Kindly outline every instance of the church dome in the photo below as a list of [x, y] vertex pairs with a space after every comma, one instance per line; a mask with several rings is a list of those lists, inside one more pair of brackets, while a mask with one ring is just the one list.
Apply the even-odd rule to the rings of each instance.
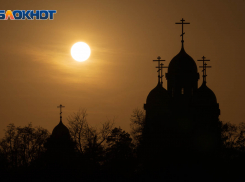
[[199, 87], [196, 93], [193, 97], [193, 104], [204, 105], [208, 105], [217, 104], [217, 100], [215, 95], [213, 91], [209, 88], [207, 87], [205, 82], [201, 85], [200, 89]]
[[52, 133], [52, 137], [59, 138], [70, 138], [70, 135], [69, 130], [62, 122], [61, 120], [60, 123], [53, 129]]
[[182, 47], [181, 51], [173, 58], [169, 64], [168, 71], [168, 73], [181, 73], [185, 72], [192, 73], [197, 73], [197, 66], [195, 62], [192, 57], [188, 55], [185, 51], [183, 47]]
[[162, 86], [159, 82], [158, 85], [152, 90], [150, 92], [147, 97], [146, 102], [147, 106], [148, 104], [156, 105], [160, 105], [164, 104], [169, 103], [170, 99], [170, 98], [166, 89], [162, 87]]

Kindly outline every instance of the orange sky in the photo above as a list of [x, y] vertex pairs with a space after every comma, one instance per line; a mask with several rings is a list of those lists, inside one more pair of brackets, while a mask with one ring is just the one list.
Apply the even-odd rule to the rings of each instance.
[[[127, 1], [100, 0], [96, 1], [66, 1], [41, 1], [37, 2], [29, 1], [22, 3], [18, 1], [6, 2], [0, 6], [2, 10], [39, 10], [44, 9], [57, 10], [53, 20], [35, 20], [31, 21], [25, 20], [8, 20], [0, 21], [1, 26], [0, 65], [0, 137], [4, 136], [3, 131], [9, 123], [23, 126], [31, 122], [36, 126], [41, 126], [51, 131], [59, 123], [59, 111], [56, 107], [60, 104], [66, 105], [63, 111], [64, 124], [67, 124], [66, 117], [82, 108], [86, 108], [88, 112], [88, 122], [95, 127], [106, 120], [115, 118], [115, 125], [120, 127], [129, 131], [130, 117], [134, 108], [142, 108], [148, 94], [157, 84], [157, 73], [155, 68], [156, 64], [151, 61], [159, 56], [165, 59], [166, 67], [173, 57], [180, 51], [181, 43], [181, 26], [174, 24], [183, 18], [192, 24], [185, 26], [185, 51], [195, 60], [201, 59], [202, 55], [211, 60], [209, 64], [213, 67], [207, 70], [207, 85], [215, 92], [221, 111], [220, 120], [236, 123], [244, 121], [245, 86], [243, 78], [245, 78], [245, 60], [244, 56], [245, 30], [245, 1], [206, 0], [202, 1], [191, 0]], [[86, 62], [75, 62], [70, 55], [70, 47], [78, 41], [86, 42], [91, 48], [91, 57]], [[163, 84], [166, 89], [166, 81], [164, 77]], [[202, 65], [198, 61], [197, 66]]]

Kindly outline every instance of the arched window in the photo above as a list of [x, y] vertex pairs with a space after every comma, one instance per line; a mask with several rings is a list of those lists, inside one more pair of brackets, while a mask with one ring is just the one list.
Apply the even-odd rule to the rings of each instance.
[[182, 88], [181, 93], [182, 94], [184, 94], [184, 88]]

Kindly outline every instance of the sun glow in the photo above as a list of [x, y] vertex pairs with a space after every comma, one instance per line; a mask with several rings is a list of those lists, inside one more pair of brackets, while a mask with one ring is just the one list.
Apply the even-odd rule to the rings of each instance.
[[74, 44], [71, 49], [71, 55], [73, 59], [79, 62], [81, 62], [87, 60], [90, 56], [91, 52], [90, 48], [86, 43], [82, 42], [78, 42]]

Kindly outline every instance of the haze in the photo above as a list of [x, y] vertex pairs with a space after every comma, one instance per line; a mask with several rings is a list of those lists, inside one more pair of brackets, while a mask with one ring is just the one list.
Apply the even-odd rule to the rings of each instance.
[[[3, 137], [4, 130], [9, 123], [24, 126], [31, 122], [35, 126], [42, 126], [50, 131], [59, 123], [59, 110], [57, 106], [61, 104], [65, 106], [63, 110], [64, 125], [68, 123], [66, 117], [82, 108], [86, 108], [88, 113], [88, 121], [91, 125], [98, 126], [104, 121], [115, 118], [115, 126], [119, 126], [128, 131], [130, 130], [130, 116], [135, 108], [142, 109], [148, 94], [157, 84], [157, 71], [152, 60], [160, 56], [166, 60], [165, 66], [167, 66], [173, 57], [181, 50], [181, 26], [174, 24], [184, 18], [190, 25], [185, 26], [185, 50], [195, 61], [204, 56], [212, 61], [208, 64], [213, 67], [207, 71], [207, 85], [215, 92], [221, 111], [220, 120], [237, 124], [244, 121], [245, 86], [243, 82], [245, 77], [244, 45], [245, 39], [245, 1], [240, 0], [234, 1], [207, 1], [184, 0], [168, 1], [76, 1], [64, 2], [58, 1], [26, 1], [22, 3], [18, 1], [7, 1], [1, 6], [2, 10], [52, 9], [57, 10], [53, 20], [33, 21], [24, 20], [20, 21], [1, 21], [0, 77], [0, 114], [1, 118], [0, 137]], [[92, 52], [90, 58], [84, 62], [75, 62], [70, 55], [70, 49], [73, 44], [80, 41], [88, 43]], [[162, 85], [166, 88], [166, 81], [164, 77]], [[203, 80], [199, 79], [199, 86]], [[197, 61], [198, 67], [202, 64]], [[201, 76], [201, 69], [198, 70]]]

